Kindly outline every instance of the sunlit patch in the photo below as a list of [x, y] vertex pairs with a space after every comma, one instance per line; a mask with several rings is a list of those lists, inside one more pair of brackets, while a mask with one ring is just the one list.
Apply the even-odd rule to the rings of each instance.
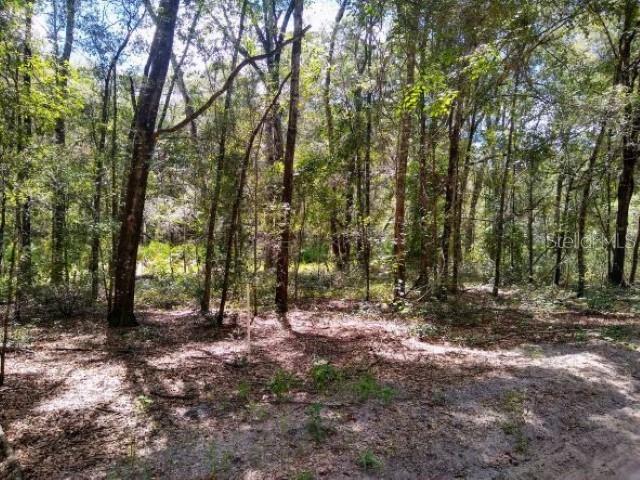
[[46, 399], [32, 409], [38, 413], [58, 411], [71, 411], [85, 409], [92, 406], [103, 404], [117, 404], [122, 402], [123, 379], [125, 374], [124, 368], [116, 365], [110, 365], [106, 367], [92, 368], [78, 368], [71, 370], [66, 378], [65, 388], [58, 396]]

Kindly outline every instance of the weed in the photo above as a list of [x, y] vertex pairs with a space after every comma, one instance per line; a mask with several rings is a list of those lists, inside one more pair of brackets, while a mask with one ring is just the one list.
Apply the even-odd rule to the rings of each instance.
[[523, 353], [528, 357], [532, 359], [536, 359], [544, 357], [544, 352], [542, 348], [538, 345], [529, 344], [522, 346], [523, 350]]
[[312, 367], [309, 374], [315, 388], [319, 391], [325, 391], [333, 384], [340, 381], [342, 378], [342, 373], [339, 369], [325, 361], [315, 362]]
[[153, 399], [145, 395], [139, 395], [134, 402], [134, 406], [137, 411], [142, 414], [145, 414], [153, 404]]
[[314, 480], [314, 475], [309, 471], [307, 469], [296, 474], [293, 478], [295, 480]]
[[529, 444], [529, 440], [523, 430], [525, 423], [524, 417], [525, 413], [526, 392], [512, 390], [506, 392], [503, 399], [503, 405], [508, 415], [508, 419], [501, 424], [500, 427], [504, 433], [513, 437], [515, 441], [515, 446], [514, 448], [517, 453], [525, 453]]
[[246, 407], [250, 417], [256, 421], [264, 421], [269, 416], [267, 409], [262, 405], [258, 403], [253, 402], [249, 402]]
[[394, 389], [388, 386], [382, 385], [376, 380], [374, 376], [369, 373], [365, 373], [353, 383], [352, 388], [355, 395], [359, 402], [363, 402], [372, 398], [380, 400], [383, 403], [388, 405], [396, 394]]
[[324, 424], [321, 414], [322, 405], [314, 402], [307, 411], [308, 417], [306, 425], [306, 429], [316, 443], [320, 443], [325, 440], [330, 433], [332, 433], [332, 429]]
[[574, 341], [577, 342], [584, 342], [588, 340], [588, 336], [586, 331], [580, 328], [578, 328], [578, 329], [574, 331], [573, 336]]
[[271, 392], [276, 396], [278, 400], [285, 398], [290, 391], [300, 384], [300, 381], [293, 374], [282, 369], [278, 369], [269, 382], [268, 387]]
[[251, 385], [245, 381], [241, 381], [238, 385], [237, 389], [237, 393], [236, 393], [238, 400], [245, 404], [250, 401], [251, 393]]
[[383, 463], [370, 449], [366, 449], [366, 450], [360, 453], [358, 457], [357, 464], [366, 472], [377, 471], [383, 468]]
[[588, 295], [587, 299], [587, 305], [590, 310], [600, 312], [605, 312], [610, 311], [613, 309], [615, 301], [615, 296], [612, 291], [606, 290], [597, 290]]
[[632, 327], [625, 325], [613, 325], [611, 326], [606, 326], [601, 330], [601, 334], [603, 338], [618, 342], [624, 342], [629, 340], [633, 333]]
[[442, 328], [438, 326], [431, 323], [420, 323], [411, 327], [410, 332], [411, 335], [421, 340], [423, 339], [439, 337], [445, 335], [446, 331]]
[[31, 327], [23, 325], [16, 325], [12, 327], [9, 340], [15, 346], [19, 348], [21, 347], [28, 346], [32, 342], [33, 338], [31, 334]]
[[431, 400], [434, 405], [438, 406], [442, 406], [446, 405], [446, 395], [440, 390], [436, 389], [432, 391], [431, 396]]
[[212, 442], [209, 448], [209, 456], [211, 479], [214, 480], [218, 478], [218, 474], [227, 472], [230, 469], [233, 457], [232, 453], [226, 450], [219, 452], [214, 442]]
[[503, 401], [505, 409], [510, 413], [515, 415], [522, 416], [524, 413], [524, 403], [526, 399], [526, 393], [514, 390], [510, 390], [505, 393]]

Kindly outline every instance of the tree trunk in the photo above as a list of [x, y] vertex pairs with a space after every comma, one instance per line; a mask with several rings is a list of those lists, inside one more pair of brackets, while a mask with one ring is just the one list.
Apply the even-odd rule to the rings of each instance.
[[284, 86], [289, 77], [287, 77], [281, 84], [272, 101], [268, 106], [258, 123], [251, 133], [240, 168], [240, 175], [236, 190], [236, 194], [229, 220], [229, 224], [226, 241], [226, 252], [223, 276], [221, 296], [216, 321], [217, 326], [221, 326], [223, 321], [229, 286], [232, 257], [232, 247], [238, 228], [241, 206], [248, 169], [254, 142], [256, 137], [261, 130], [271, 110], [277, 102]]
[[[32, 264], [31, 233], [31, 218], [32, 198], [28, 192], [21, 200], [18, 236], [20, 256], [18, 260], [18, 280], [16, 296], [20, 300], [26, 290], [32, 286], [33, 279]], [[25, 29], [23, 51], [23, 63], [24, 67], [23, 82], [24, 96], [29, 97], [31, 93], [32, 47], [31, 49], [32, 35], [32, 21], [34, 2], [30, 0], [25, 3]], [[24, 150], [31, 140], [32, 132], [32, 119], [30, 113], [26, 112], [24, 117], [18, 151]], [[22, 160], [23, 164], [19, 171], [17, 178], [19, 187], [25, 183], [30, 175], [31, 166], [28, 157]]]
[[638, 228], [636, 234], [635, 242], [633, 246], [632, 264], [629, 279], [629, 283], [634, 285], [636, 276], [638, 264], [639, 255], [640, 251], [640, 217], [638, 223]]
[[[395, 203], [393, 252], [395, 261], [394, 278], [394, 300], [403, 299], [406, 293], [406, 263], [405, 240], [405, 204], [407, 167], [412, 129], [413, 112], [408, 108], [403, 108], [400, 129], [396, 162], [395, 183]], [[409, 90], [413, 87], [415, 80], [416, 54], [416, 45], [413, 36], [417, 31], [416, 18], [413, 11], [400, 11], [404, 25], [406, 65], [405, 90]], [[406, 5], [402, 8], [409, 9]]]
[[[333, 115], [330, 98], [330, 93], [336, 37], [337, 37], [338, 29], [349, 0], [342, 0], [340, 6], [336, 15], [329, 42], [327, 66], [325, 74], [323, 89], [323, 97], [329, 154], [329, 163], [335, 162], [335, 141], [334, 134]], [[346, 267], [346, 263], [344, 253], [344, 237], [343, 226], [338, 219], [338, 207], [332, 206], [330, 213], [329, 225], [331, 234], [332, 249], [337, 269], [341, 271]]]
[[289, 262], [290, 226], [292, 207], [293, 181], [293, 170], [299, 113], [300, 87], [300, 68], [302, 44], [303, 0], [292, 0], [294, 4], [293, 16], [294, 20], [294, 36], [298, 37], [293, 43], [291, 57], [291, 76], [289, 113], [284, 160], [284, 167], [282, 197], [282, 224], [280, 240], [276, 269], [276, 284], [275, 301], [278, 312], [282, 314], [286, 313], [288, 309], [288, 284]]
[[147, 183], [151, 159], [157, 139], [155, 129], [160, 100], [170, 61], [179, 0], [161, 0], [158, 17], [158, 22], [149, 53], [149, 69], [143, 80], [143, 84], [137, 106], [136, 122], [134, 135], [130, 170], [127, 186], [119, 238], [115, 274], [115, 298], [108, 318], [110, 327], [122, 327], [133, 326], [137, 324], [134, 313], [135, 274], [138, 248], [142, 226]]
[[[55, 285], [62, 283], [66, 264], [65, 258], [66, 240], [66, 217], [68, 205], [66, 180], [57, 177], [54, 181], [52, 224], [52, 248], [51, 271], [51, 283]], [[63, 96], [67, 96], [67, 89], [69, 70], [69, 62], [74, 40], [77, 0], [66, 0], [66, 13], [65, 40], [62, 54], [56, 61], [57, 75], [57, 86]], [[63, 155], [62, 149], [66, 147], [66, 120], [63, 114], [56, 119], [55, 130], [55, 141], [60, 150], [59, 154]]]
[[584, 255], [584, 248], [583, 241], [585, 237], [586, 225], [586, 220], [594, 167], [599, 154], [600, 148], [606, 132], [606, 124], [603, 122], [594, 147], [589, 160], [585, 174], [584, 184], [578, 212], [577, 262], [578, 268], [578, 276], [577, 297], [583, 297], [585, 290], [585, 285], [586, 267]]
[[564, 186], [564, 182], [566, 175], [564, 171], [558, 172], [558, 177], [556, 183], [556, 187], [554, 207], [555, 240], [554, 254], [556, 258], [554, 266], [554, 277], [553, 284], [558, 285], [560, 281], [559, 261], [558, 257], [561, 256], [561, 251], [560, 246], [561, 240], [560, 236], [561, 232], [561, 220], [562, 222], [561, 209], [562, 193]]
[[445, 198], [442, 243], [441, 245], [443, 262], [441, 275], [443, 287], [447, 290], [453, 289], [453, 285], [449, 279], [449, 263], [451, 248], [451, 237], [454, 224], [454, 218], [458, 178], [459, 149], [460, 139], [460, 134], [463, 118], [463, 103], [462, 98], [458, 97], [455, 101], [449, 116], [449, 155], [445, 191]]
[[453, 291], [457, 291], [459, 284], [459, 270], [463, 261], [462, 246], [462, 215], [464, 208], [464, 198], [466, 194], [470, 166], [472, 146], [478, 123], [477, 118], [477, 107], [474, 106], [469, 127], [469, 136], [467, 142], [462, 173], [458, 186], [458, 191], [456, 195], [455, 208], [455, 216], [453, 228], [453, 251], [454, 255], [452, 273], [452, 287]]
[[[218, 148], [218, 153], [216, 159], [216, 168], [214, 188], [209, 209], [209, 217], [207, 229], [205, 263], [204, 268], [203, 291], [200, 303], [200, 310], [202, 314], [208, 313], [210, 308], [210, 303], [213, 265], [215, 245], [214, 241], [218, 207], [225, 161], [226, 151], [227, 133], [233, 122], [230, 120], [233, 89], [231, 86], [226, 92]], [[247, 6], [247, 0], [243, 0], [238, 35], [235, 42], [231, 65], [231, 70], [236, 68], [238, 61], [239, 50], [244, 30], [244, 25]]]
[[609, 279], [612, 284], [622, 286], [626, 284], [624, 274], [625, 264], [629, 209], [634, 190], [634, 172], [639, 152], [637, 144], [640, 131], [640, 110], [631, 99], [634, 82], [631, 61], [632, 44], [636, 34], [637, 0], [627, 0], [625, 6], [624, 21], [619, 43], [618, 62], [616, 73], [615, 83], [625, 88], [629, 96], [625, 110], [626, 124], [622, 136], [622, 169], [619, 179], [617, 195], [618, 205], [616, 220], [613, 254], [613, 261]]
[[519, 72], [516, 72], [512, 97], [510, 112], [510, 118], [506, 157], [500, 185], [500, 195], [495, 227], [496, 237], [495, 268], [493, 289], [492, 290], [493, 296], [498, 297], [501, 278], [501, 265], [503, 244], [504, 228], [504, 216], [506, 200], [508, 179], [511, 166], [513, 150], [513, 139], [515, 122], [516, 104], [519, 81]]

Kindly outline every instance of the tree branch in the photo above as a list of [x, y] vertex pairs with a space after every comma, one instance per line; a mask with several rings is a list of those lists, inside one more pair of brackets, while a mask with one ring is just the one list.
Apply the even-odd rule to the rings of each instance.
[[238, 75], [244, 67], [252, 63], [266, 59], [278, 53], [286, 46], [304, 35], [309, 30], [310, 26], [308, 26], [297, 36], [295, 36], [283, 42], [270, 52], [246, 58], [231, 72], [220, 89], [215, 92], [202, 106], [195, 110], [193, 114], [188, 116], [173, 126], [163, 129], [157, 130], [155, 134], [157, 136], [168, 133], [173, 133], [180, 130], [200, 116], [209, 109], [216, 99], [222, 95], [225, 91], [229, 89]]

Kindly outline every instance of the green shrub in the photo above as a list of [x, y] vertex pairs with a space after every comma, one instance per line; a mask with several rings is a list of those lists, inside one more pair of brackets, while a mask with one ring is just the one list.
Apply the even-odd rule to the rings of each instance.
[[342, 373], [339, 369], [325, 361], [318, 361], [312, 366], [309, 374], [315, 388], [320, 391], [325, 391], [333, 384], [340, 381], [342, 378]]
[[614, 306], [615, 302], [615, 295], [609, 290], [604, 289], [591, 292], [586, 299], [588, 308], [593, 311], [600, 312], [607, 312], [612, 310]]
[[291, 390], [300, 384], [300, 381], [293, 374], [282, 369], [278, 369], [267, 385], [269, 389], [278, 399], [283, 399]]
[[308, 417], [306, 425], [306, 429], [316, 443], [319, 443], [325, 440], [332, 431], [332, 429], [324, 424], [321, 414], [322, 409], [322, 405], [314, 402], [307, 411]]
[[396, 393], [394, 389], [388, 386], [382, 385], [376, 380], [374, 376], [369, 373], [365, 373], [354, 382], [352, 386], [353, 392], [357, 399], [359, 401], [363, 402], [373, 398], [381, 401], [385, 404], [390, 403]]
[[369, 449], [367, 449], [359, 454], [357, 462], [360, 467], [366, 472], [379, 471], [383, 466], [383, 462]]

